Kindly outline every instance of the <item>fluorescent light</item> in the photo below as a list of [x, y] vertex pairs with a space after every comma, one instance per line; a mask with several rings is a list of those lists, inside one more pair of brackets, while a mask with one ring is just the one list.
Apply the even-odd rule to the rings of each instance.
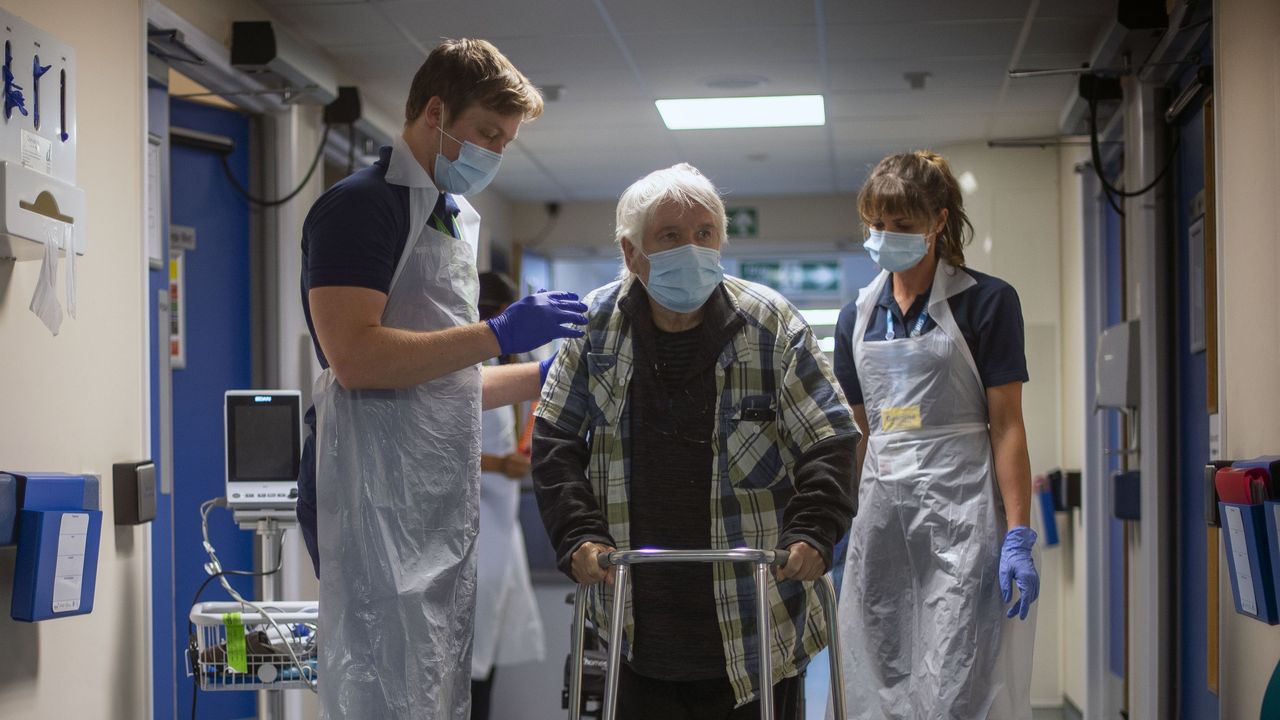
[[668, 99], [654, 101], [667, 127], [674, 130], [809, 126], [821, 126], [825, 124], [824, 101], [822, 95], [797, 95], [792, 96]]
[[809, 325], [814, 326], [835, 326], [841, 309], [836, 308], [834, 309], [803, 309], [799, 312]]

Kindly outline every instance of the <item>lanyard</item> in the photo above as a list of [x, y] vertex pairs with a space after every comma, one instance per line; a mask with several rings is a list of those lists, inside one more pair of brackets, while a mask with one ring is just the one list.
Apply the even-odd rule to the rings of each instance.
[[[926, 309], [921, 312], [910, 331], [909, 336], [913, 338], [918, 337], [921, 333], [928, 318], [928, 310]], [[885, 340], [891, 340], [895, 339], [894, 318], [890, 308], [887, 315], [887, 327], [885, 335]]]
[[[446, 235], [461, 239], [460, 229], [456, 232], [445, 223], [440, 217], [433, 213], [430, 218], [433, 222], [437, 230]], [[456, 219], [454, 219], [451, 223], [457, 229]]]
[[458, 239], [462, 239], [460, 229], [456, 216], [449, 211], [446, 201], [446, 195], [442, 193], [436, 207], [433, 210], [429, 218], [437, 230], [443, 234], [451, 236]]

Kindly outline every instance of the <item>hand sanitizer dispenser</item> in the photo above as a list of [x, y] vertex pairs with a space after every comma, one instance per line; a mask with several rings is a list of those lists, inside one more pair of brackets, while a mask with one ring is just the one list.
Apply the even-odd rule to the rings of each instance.
[[15, 484], [18, 511], [16, 526], [17, 555], [14, 569], [11, 616], [14, 620], [32, 622], [84, 614], [92, 612], [102, 520], [98, 477], [57, 473], [0, 473], [0, 487]]

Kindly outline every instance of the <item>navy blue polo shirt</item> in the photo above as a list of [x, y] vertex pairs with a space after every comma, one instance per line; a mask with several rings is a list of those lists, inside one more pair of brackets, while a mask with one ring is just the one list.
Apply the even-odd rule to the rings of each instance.
[[[335, 286], [363, 287], [389, 294], [391, 282], [405, 246], [409, 232], [409, 187], [387, 183], [385, 178], [389, 165], [392, 147], [383, 146], [374, 164], [344, 178], [333, 185], [314, 203], [303, 224], [302, 243], [301, 299], [306, 319], [321, 366], [327, 369], [328, 363], [316, 338], [309, 305], [309, 290], [314, 287]], [[432, 213], [452, 229], [459, 209], [452, 197], [442, 193]]]
[[[389, 294], [392, 280], [409, 236], [410, 214], [409, 187], [386, 182], [392, 147], [383, 146], [375, 163], [340, 180], [323, 193], [312, 206], [303, 224], [301, 247], [302, 265], [300, 285], [302, 305], [317, 357], [323, 369], [329, 365], [317, 339], [309, 302], [309, 289], [330, 286], [362, 287]], [[306, 412], [307, 435], [305, 439], [298, 481], [298, 516], [301, 529], [318, 577], [319, 559], [316, 538], [316, 492], [314, 435], [315, 417], [314, 406]], [[442, 193], [432, 214], [448, 228], [456, 228], [457, 205], [449, 195]]]
[[[950, 309], [970, 350], [985, 388], [1029, 380], [1026, 364], [1023, 316], [1017, 293], [1006, 281], [967, 268], [960, 268], [975, 280], [976, 284], [949, 298]], [[926, 306], [931, 289], [917, 296], [904, 317], [893, 295], [892, 281], [884, 283], [863, 338], [867, 342], [885, 342], [891, 316], [895, 338], [902, 339], [912, 332]], [[836, 326], [834, 360], [834, 372], [850, 404], [864, 404], [864, 396], [858, 379], [852, 344], [858, 309], [854, 300], [841, 309]], [[937, 326], [932, 316], [927, 316], [920, 329], [921, 335], [935, 330]]]

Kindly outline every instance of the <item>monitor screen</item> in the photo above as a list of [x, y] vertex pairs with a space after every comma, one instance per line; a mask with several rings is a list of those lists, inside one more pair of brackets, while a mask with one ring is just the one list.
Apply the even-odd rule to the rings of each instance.
[[228, 396], [228, 476], [231, 481], [295, 481], [298, 472], [300, 451], [299, 409], [296, 396], [245, 395], [241, 396]]

